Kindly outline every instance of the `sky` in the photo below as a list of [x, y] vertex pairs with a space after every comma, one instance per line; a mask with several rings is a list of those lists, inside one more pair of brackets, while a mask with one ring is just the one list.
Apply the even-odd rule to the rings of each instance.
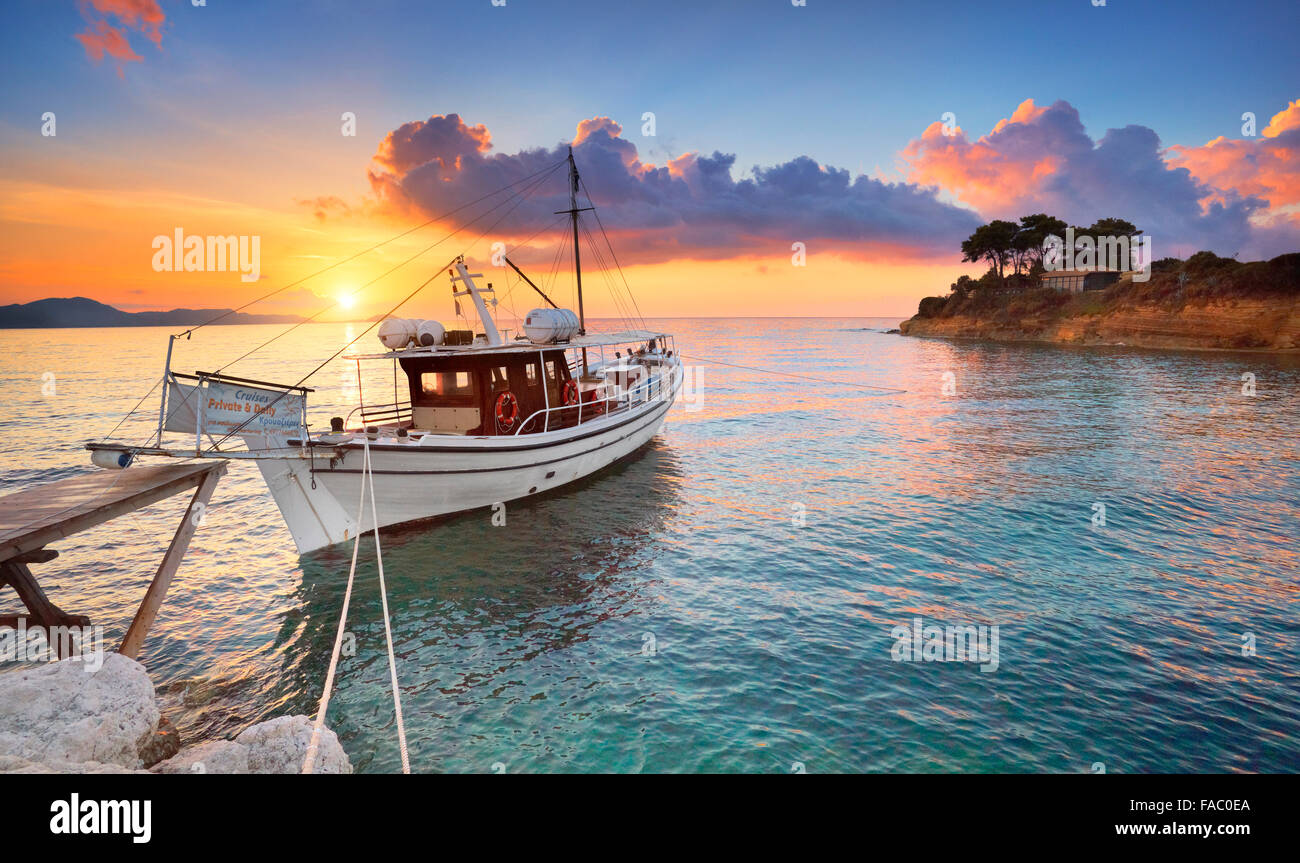
[[[922, 296], [944, 293], [957, 275], [981, 269], [960, 261], [959, 243], [982, 222], [1045, 211], [1083, 226], [1108, 215], [1126, 218], [1145, 231], [1158, 258], [1208, 249], [1248, 261], [1300, 249], [1300, 4], [1107, 1], [894, 3], [769, 0], [639, 4], [494, 0], [259, 3], [205, 0], [17, 0], [6, 5], [0, 45], [0, 304], [82, 295], [129, 310], [235, 306], [278, 288], [292, 286], [248, 311], [314, 313], [346, 299], [326, 316], [363, 316], [386, 310], [461, 252], [508, 290], [512, 310], [536, 304], [513, 275], [490, 264], [493, 242], [566, 303], [573, 297], [554, 211], [568, 204], [560, 172], [500, 222], [464, 210], [312, 278], [314, 272], [560, 161], [570, 145], [623, 272], [606, 274], [584, 244], [588, 315], [618, 314], [624, 277], [644, 316], [910, 315]], [[261, 263], [255, 279], [224, 271], [159, 271], [157, 237], [257, 236]], [[403, 313], [447, 318], [447, 285], [438, 281]], [[460, 233], [401, 267], [396, 266], [458, 228]]]

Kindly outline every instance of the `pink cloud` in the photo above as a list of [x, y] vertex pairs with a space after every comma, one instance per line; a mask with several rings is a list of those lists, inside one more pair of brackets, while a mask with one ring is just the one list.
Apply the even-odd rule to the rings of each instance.
[[106, 55], [123, 62], [139, 61], [143, 59], [131, 49], [124, 31], [110, 25], [105, 21], [97, 21], [89, 32], [76, 34], [75, 38], [82, 42], [88, 55], [93, 61], [98, 62]]
[[[157, 45], [161, 44], [161, 27], [166, 18], [156, 0], [87, 0], [87, 5], [83, 4], [82, 11], [88, 22], [86, 31], [74, 36], [81, 42], [91, 61], [100, 62], [106, 55], [117, 61], [118, 76], [124, 76], [122, 63], [142, 61], [142, 57], [131, 48], [128, 36], [129, 30], [138, 30]], [[110, 16], [117, 19], [116, 26], [107, 21]], [[103, 16], [98, 18], [91, 13], [91, 9]]]
[[900, 153], [909, 181], [940, 187], [988, 218], [1014, 218], [1034, 212], [1049, 212], [1075, 224], [1089, 224], [1099, 217], [1116, 216], [1130, 219], [1162, 246], [1160, 254], [1180, 254], [1206, 247], [1222, 253], [1266, 257], [1293, 250], [1300, 244], [1300, 227], [1276, 210], [1300, 200], [1297, 155], [1300, 151], [1300, 109], [1294, 104], [1274, 118], [1259, 141], [1227, 141], [1218, 138], [1201, 148], [1163, 148], [1155, 131], [1137, 124], [1110, 130], [1096, 140], [1088, 135], [1074, 106], [1060, 100], [1044, 109], [1027, 99], [988, 133], [973, 141], [960, 129], [949, 135], [935, 122]]
[[434, 161], [444, 173], [461, 170], [463, 159], [486, 153], [491, 147], [491, 136], [486, 127], [481, 124], [470, 127], [463, 122], [459, 115], [454, 113], [444, 116], [431, 116], [428, 121], [407, 122], [386, 135], [373, 158], [383, 171], [400, 175], [414, 168]]
[[[1170, 163], [1188, 169], [1195, 178], [1217, 190], [1232, 190], [1242, 195], [1255, 195], [1268, 202], [1271, 211], [1300, 204], [1300, 100], [1296, 100], [1274, 116], [1258, 138], [1230, 139], [1220, 136], [1199, 147], [1172, 146]], [[1291, 212], [1288, 218], [1299, 219], [1300, 214]]]

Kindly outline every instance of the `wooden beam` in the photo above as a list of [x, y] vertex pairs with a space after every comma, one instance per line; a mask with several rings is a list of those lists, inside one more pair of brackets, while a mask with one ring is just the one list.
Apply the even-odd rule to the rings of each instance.
[[117, 652], [135, 660], [164, 599], [171, 581], [181, 562], [206, 507], [221, 476], [226, 470], [223, 462], [218, 469], [207, 472], [196, 489], [189, 505], [153, 580]]
[[46, 627], [59, 626], [88, 626], [90, 622], [88, 617], [66, 613], [49, 600], [26, 564], [9, 560], [0, 564], [0, 581], [13, 587], [24, 605], [39, 624]]
[[15, 562], [27, 564], [28, 563], [44, 563], [58, 558], [58, 550], [42, 548], [22, 553], [10, 559]]

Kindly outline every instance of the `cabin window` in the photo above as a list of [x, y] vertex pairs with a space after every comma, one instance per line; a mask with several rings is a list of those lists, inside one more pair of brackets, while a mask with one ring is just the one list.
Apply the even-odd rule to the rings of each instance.
[[421, 389], [424, 396], [441, 403], [473, 404], [475, 400], [474, 376], [468, 371], [441, 371], [437, 372], [424, 372], [421, 376]]
[[547, 375], [549, 382], [554, 383], [558, 380], [558, 374], [555, 360], [551, 359], [546, 361], [546, 365]]
[[528, 386], [536, 386], [538, 382], [538, 371], [536, 363], [529, 361], [525, 366]]

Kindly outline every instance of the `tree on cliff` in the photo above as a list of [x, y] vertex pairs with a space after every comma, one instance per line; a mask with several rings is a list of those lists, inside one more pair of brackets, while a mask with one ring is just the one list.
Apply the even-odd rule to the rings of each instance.
[[980, 226], [968, 239], [962, 242], [963, 261], [974, 262], [985, 260], [996, 270], [999, 280], [1003, 279], [1005, 265], [1013, 256], [1013, 245], [1019, 228], [1015, 223], [1002, 220], [995, 220], [987, 224]]
[[1131, 237], [1143, 233], [1134, 224], [1124, 219], [1113, 217], [1097, 219], [1091, 227], [1081, 230], [1095, 238], [1112, 236], [1116, 237], [1125, 236]]
[[1053, 235], [1063, 239], [1068, 225], [1064, 220], [1042, 213], [1021, 216], [1019, 231], [1017, 235], [1017, 244], [1025, 247], [1026, 258], [1029, 264], [1028, 270], [1032, 271], [1036, 267], [1041, 269], [1043, 265], [1043, 248], [1046, 238]]

